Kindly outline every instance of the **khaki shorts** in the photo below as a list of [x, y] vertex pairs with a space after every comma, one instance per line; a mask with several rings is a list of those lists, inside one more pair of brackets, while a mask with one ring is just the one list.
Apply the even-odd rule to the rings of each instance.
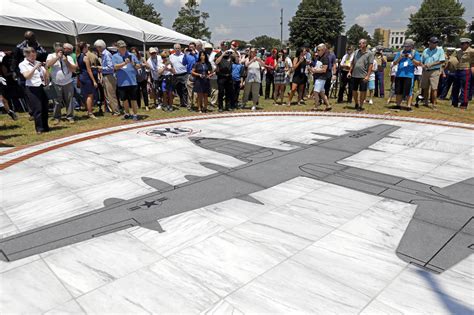
[[426, 89], [430, 87], [431, 87], [432, 90], [437, 90], [440, 77], [440, 70], [436, 70], [428, 71], [424, 70], [422, 74], [421, 87], [422, 89]]

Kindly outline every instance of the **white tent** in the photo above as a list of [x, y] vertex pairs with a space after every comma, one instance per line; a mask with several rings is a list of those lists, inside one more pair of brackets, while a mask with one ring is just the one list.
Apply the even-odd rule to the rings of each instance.
[[123, 36], [145, 44], [152, 44], [175, 43], [187, 44], [194, 39], [185, 35], [138, 18], [93, 0], [0, 0], [0, 42], [9, 35], [5, 27], [9, 27], [53, 32], [75, 37], [88, 34], [110, 34], [118, 37]]

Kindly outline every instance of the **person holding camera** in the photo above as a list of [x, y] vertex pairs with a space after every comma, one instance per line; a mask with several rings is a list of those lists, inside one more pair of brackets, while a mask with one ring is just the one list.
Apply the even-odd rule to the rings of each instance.
[[54, 45], [55, 53], [49, 54], [46, 60], [46, 66], [50, 71], [52, 85], [56, 92], [57, 97], [54, 101], [54, 105], [53, 116], [55, 125], [59, 124], [61, 117], [61, 108], [65, 107], [67, 111], [67, 118], [70, 123], [74, 123], [74, 108], [73, 101], [74, 89], [72, 75], [77, 70], [77, 66], [70, 54], [72, 51], [72, 45], [67, 43], [63, 45], [57, 41]]
[[[439, 41], [437, 37], [431, 37], [429, 41], [429, 47], [424, 50], [421, 57], [423, 65], [422, 64], [423, 70], [422, 75], [421, 86], [423, 93], [424, 101], [424, 105], [428, 106], [429, 94], [431, 96], [432, 109], [436, 108], [436, 106], [438, 95], [438, 89], [439, 81], [441, 73], [441, 68], [445, 62], [445, 54], [442, 48], [438, 47], [438, 43]], [[431, 93], [429, 92], [431, 87]]]
[[245, 81], [243, 101], [242, 102], [244, 108], [251, 92], [252, 96], [253, 105], [251, 109], [253, 112], [257, 109], [256, 107], [259, 100], [259, 91], [262, 80], [262, 75], [261, 70], [265, 67], [265, 63], [261, 58], [257, 56], [257, 49], [251, 49], [248, 59], [245, 63], [247, 70], [247, 75]]
[[398, 68], [395, 79], [395, 86], [396, 102], [397, 108], [401, 108], [401, 105], [403, 98], [407, 98], [407, 110], [412, 112], [411, 103], [412, 99], [414, 78], [415, 72], [415, 68], [422, 65], [421, 60], [421, 56], [414, 48], [414, 41], [408, 38], [403, 45], [403, 49], [395, 55], [393, 65], [398, 65]]
[[159, 66], [158, 74], [161, 76], [161, 90], [163, 94], [163, 106], [166, 111], [173, 111], [173, 92], [174, 88], [173, 83], [173, 76], [177, 73], [173, 66], [173, 65], [169, 60], [169, 52], [165, 51], [161, 53], [162, 62]]
[[[218, 79], [217, 81], [218, 85], [218, 104], [219, 112], [230, 109], [233, 102], [233, 90], [232, 69], [232, 65], [237, 59], [233, 50], [229, 50], [229, 42], [225, 42], [220, 46], [224, 49], [216, 54], [216, 72]], [[225, 99], [225, 109], [224, 106], [224, 97]]]
[[[119, 97], [123, 104], [125, 112], [123, 119], [128, 119], [132, 118], [135, 122], [139, 119], [137, 113], [138, 111], [137, 98], [138, 94], [137, 71], [141, 66], [140, 62], [136, 56], [128, 52], [126, 43], [122, 40], [117, 41], [118, 53], [112, 56], [117, 80]], [[130, 115], [130, 107], [132, 107], [133, 115]]]
[[24, 60], [19, 65], [19, 69], [21, 74], [25, 80], [25, 91], [28, 98], [32, 116], [34, 120], [37, 134], [49, 131], [48, 120], [48, 99], [44, 87], [49, 84], [49, 74], [44, 67], [42, 62], [36, 61], [37, 53], [33, 47], [28, 47], [24, 49]]

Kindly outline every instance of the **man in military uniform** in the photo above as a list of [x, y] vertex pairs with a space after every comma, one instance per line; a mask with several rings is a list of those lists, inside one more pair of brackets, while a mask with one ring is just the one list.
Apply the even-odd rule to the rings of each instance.
[[474, 49], [470, 47], [471, 39], [467, 38], [460, 38], [461, 45], [461, 50], [456, 53], [458, 63], [456, 67], [456, 75], [453, 87], [452, 96], [452, 104], [455, 108], [459, 106], [462, 109], [466, 109], [468, 105], [469, 99], [470, 81], [472, 76], [474, 72]]
[[[440, 84], [440, 88], [437, 90], [441, 93], [439, 98], [442, 100], [446, 99], [449, 91], [451, 88], [455, 79], [455, 75], [457, 62], [456, 54], [455, 52], [456, 48], [452, 47], [448, 47], [446, 53], [445, 58], [447, 62], [444, 66], [444, 70], [441, 76]], [[451, 99], [451, 97], [448, 98]]]
[[377, 97], [384, 98], [385, 87], [384, 85], [385, 69], [387, 65], [387, 57], [383, 55], [383, 47], [381, 46], [377, 46], [376, 48], [375, 59], [377, 63], [377, 69], [375, 75], [375, 89], [374, 96]]

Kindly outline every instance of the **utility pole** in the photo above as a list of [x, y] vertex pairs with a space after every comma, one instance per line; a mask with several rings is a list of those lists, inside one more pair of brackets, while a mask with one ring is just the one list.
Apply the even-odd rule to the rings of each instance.
[[283, 8], [281, 8], [280, 26], [281, 27], [280, 38], [280, 49], [283, 49]]

